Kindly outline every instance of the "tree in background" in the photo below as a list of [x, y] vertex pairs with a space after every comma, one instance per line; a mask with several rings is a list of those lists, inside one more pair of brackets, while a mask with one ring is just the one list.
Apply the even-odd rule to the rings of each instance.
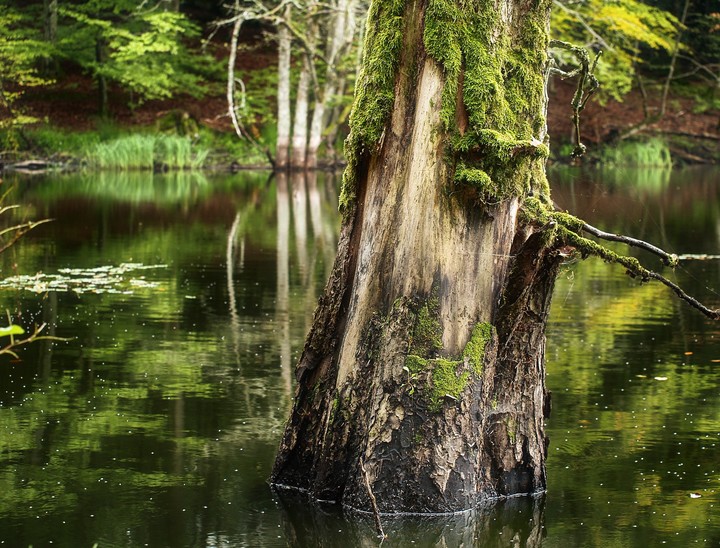
[[[553, 0], [552, 22], [551, 26], [553, 37], [596, 51], [603, 50], [602, 58], [597, 67], [597, 77], [602, 83], [602, 93], [619, 101], [630, 91], [635, 82], [635, 76], [640, 67], [648, 61], [646, 54], [649, 49], [669, 54], [673, 51], [679, 23], [677, 18], [668, 12], [638, 0], [620, 0], [609, 2], [602, 0], [588, 0], [580, 2], [573, 2], [566, 0]], [[560, 52], [557, 57], [561, 63], [574, 64], [573, 54]]]
[[0, 129], [9, 130], [8, 135], [22, 135], [22, 125], [37, 122], [35, 118], [26, 115], [16, 108], [16, 102], [28, 88], [47, 85], [50, 81], [40, 74], [39, 68], [42, 62], [50, 57], [51, 53], [44, 42], [42, 32], [34, 27], [32, 13], [16, 9], [7, 0], [0, 0]]
[[145, 100], [170, 97], [179, 91], [199, 95], [203, 92], [201, 75], [208, 70], [202, 66], [208, 61], [189, 49], [188, 43], [199, 38], [200, 28], [175, 9], [174, 3], [163, 0], [152, 2], [137, 0], [93, 0], [86, 2], [59, 5], [57, 55], [61, 58], [77, 64], [95, 78], [98, 88], [99, 110], [103, 116], [108, 114], [108, 82], [116, 82], [132, 94], [131, 104], [137, 104]]
[[[347, 82], [355, 71], [352, 52], [359, 47], [358, 30], [363, 26], [357, 21], [363, 18], [362, 5], [358, 0], [335, 0], [329, 3], [322, 3], [313, 0], [305, 2], [284, 2], [263, 4], [259, 2], [235, 2], [229, 9], [229, 18], [218, 23], [232, 26], [228, 75], [228, 103], [237, 134], [248, 139], [247, 131], [240, 127], [236, 96], [236, 86], [239, 79], [235, 74], [237, 44], [243, 23], [250, 20], [261, 21], [274, 27], [278, 50], [277, 87], [277, 132], [276, 149], [277, 167], [282, 169], [290, 165], [294, 168], [316, 167], [319, 148], [327, 135], [337, 135], [337, 128], [348, 111], [336, 107], [342, 103], [348, 89]], [[294, 63], [296, 76], [294, 94], [291, 83]], [[250, 97], [259, 91], [245, 89], [244, 93]]]

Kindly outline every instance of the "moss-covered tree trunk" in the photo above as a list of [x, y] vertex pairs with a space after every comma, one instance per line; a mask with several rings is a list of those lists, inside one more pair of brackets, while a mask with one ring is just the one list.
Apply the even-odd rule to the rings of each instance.
[[274, 485], [304, 489], [313, 497], [371, 511], [371, 492], [381, 512], [449, 512], [471, 508], [482, 499], [544, 490], [546, 445], [542, 421], [548, 404], [544, 380], [544, 334], [550, 298], [560, 256], [554, 249], [555, 225], [539, 226], [526, 211], [525, 204], [550, 201], [544, 170], [546, 151], [544, 74], [546, 61], [549, 0], [374, 0], [369, 15], [363, 72], [356, 92], [341, 200], [344, 221], [334, 270], [318, 306], [296, 373], [298, 381], [294, 407], [281, 444], [271, 479]]

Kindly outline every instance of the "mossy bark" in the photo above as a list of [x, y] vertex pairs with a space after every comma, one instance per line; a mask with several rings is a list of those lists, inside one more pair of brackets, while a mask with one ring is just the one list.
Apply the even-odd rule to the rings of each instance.
[[344, 219], [334, 270], [317, 309], [296, 373], [298, 382], [292, 415], [287, 425], [271, 478], [274, 485], [307, 490], [311, 496], [370, 511], [366, 477], [381, 512], [452, 512], [472, 508], [484, 499], [544, 490], [546, 446], [543, 424], [547, 403], [544, 380], [544, 333], [552, 288], [560, 259], [547, 232], [518, 213], [527, 197], [549, 202], [544, 170], [545, 131], [544, 76], [549, 2], [542, 0], [465, 0], [378, 0], [371, 5], [363, 71], [352, 117], [341, 203]]

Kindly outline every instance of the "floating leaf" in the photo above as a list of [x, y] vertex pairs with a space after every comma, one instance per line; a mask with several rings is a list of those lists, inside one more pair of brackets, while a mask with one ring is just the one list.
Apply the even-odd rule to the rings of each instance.
[[0, 337], [15, 335], [21, 335], [25, 333], [24, 329], [20, 326], [14, 324], [7, 327], [0, 327]]

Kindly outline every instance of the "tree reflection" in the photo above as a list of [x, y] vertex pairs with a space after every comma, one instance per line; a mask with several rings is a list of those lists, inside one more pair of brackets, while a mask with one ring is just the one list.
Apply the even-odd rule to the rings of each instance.
[[440, 548], [473, 547], [493, 548], [508, 547], [541, 548], [545, 534], [545, 495], [515, 497], [485, 503], [474, 510], [456, 514], [428, 516], [381, 516], [383, 527], [387, 537], [382, 543], [378, 537], [372, 516], [348, 511], [343, 512], [338, 506], [318, 503], [309, 505], [306, 496], [293, 491], [277, 490], [276, 495], [280, 502], [282, 522], [290, 546], [304, 546], [333, 547], [341, 545], [370, 547], [385, 546], [412, 546]]

